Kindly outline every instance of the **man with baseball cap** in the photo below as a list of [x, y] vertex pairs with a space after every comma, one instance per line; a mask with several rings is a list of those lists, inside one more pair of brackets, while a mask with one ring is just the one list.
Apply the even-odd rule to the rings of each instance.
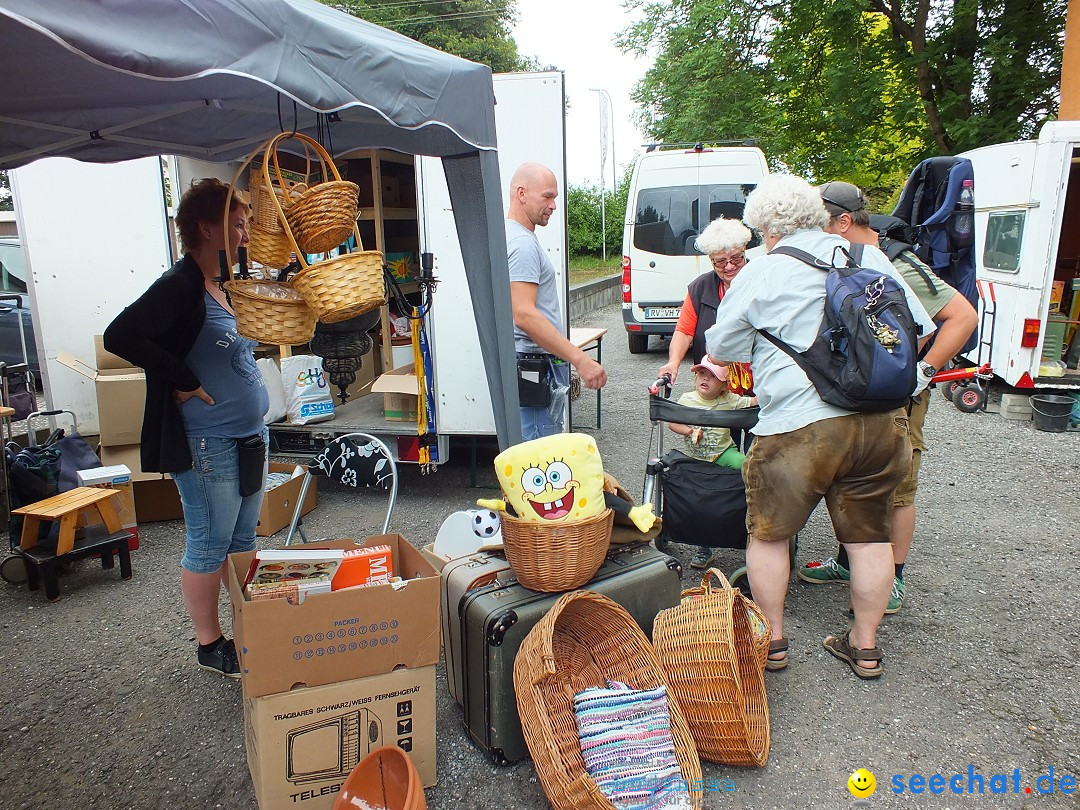
[[[892, 261], [894, 267], [912, 289], [937, 326], [932, 343], [919, 361], [918, 388], [909, 407], [908, 434], [912, 450], [910, 471], [894, 494], [890, 536], [894, 560], [894, 579], [886, 614], [893, 614], [901, 609], [906, 593], [904, 567], [913, 539], [915, 524], [915, 496], [922, 451], [926, 449], [923, 439], [923, 427], [930, 400], [930, 393], [927, 386], [935, 373], [961, 351], [977, 324], [977, 314], [969, 302], [943, 281], [910, 250], [905, 250]], [[879, 245], [879, 234], [871, 227], [866, 198], [858, 187], [842, 181], [832, 181], [818, 187], [830, 219], [825, 231], [842, 237], [852, 244]], [[836, 557], [808, 563], [797, 572], [800, 580], [813, 584], [833, 582], [848, 583], [850, 579], [849, 560], [842, 544]]]

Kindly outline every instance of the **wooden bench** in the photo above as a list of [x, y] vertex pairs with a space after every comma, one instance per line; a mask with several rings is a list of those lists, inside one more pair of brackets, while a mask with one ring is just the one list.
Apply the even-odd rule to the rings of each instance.
[[[47, 598], [55, 602], [61, 598], [57, 577], [57, 566], [62, 563], [89, 556], [100, 555], [103, 569], [113, 568], [113, 553], [119, 556], [122, 579], [129, 579], [132, 575], [130, 559], [129, 538], [111, 501], [116, 494], [115, 490], [91, 487], [80, 487], [11, 511], [24, 517], [19, 553], [25, 562], [29, 589], [36, 590], [44, 580]], [[56, 549], [38, 545], [42, 522], [60, 522]], [[86, 529], [82, 538], [76, 538], [80, 517], [92, 512], [97, 514], [105, 527], [93, 526]]]

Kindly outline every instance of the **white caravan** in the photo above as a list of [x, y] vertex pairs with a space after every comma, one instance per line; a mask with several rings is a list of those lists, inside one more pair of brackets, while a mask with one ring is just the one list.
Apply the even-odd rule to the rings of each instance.
[[1080, 121], [1061, 121], [1045, 124], [1037, 139], [981, 147], [961, 154], [972, 161], [975, 177], [977, 274], [982, 300], [979, 346], [965, 356], [973, 362], [991, 362], [996, 375], [1016, 388], [1080, 389], [1080, 372], [1073, 361], [1060, 377], [1061, 364], [1080, 315]]

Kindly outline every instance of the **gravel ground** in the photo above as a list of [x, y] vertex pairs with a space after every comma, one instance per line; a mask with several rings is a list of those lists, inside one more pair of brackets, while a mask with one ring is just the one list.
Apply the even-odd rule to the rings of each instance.
[[[848, 595], [842, 587], [792, 584], [787, 610], [792, 662], [787, 672], [767, 674], [772, 726], [771, 757], [762, 770], [704, 764], [704, 776], [732, 782], [733, 792], [707, 794], [706, 807], [790, 808], [850, 806], [846, 775], [861, 766], [874, 772], [879, 786], [871, 807], [1008, 808], [1080, 807], [1079, 794], [1039, 795], [1035, 779], [1043, 774], [1080, 776], [1077, 736], [1080, 701], [1080, 654], [1071, 584], [1080, 563], [1080, 433], [1050, 434], [994, 414], [964, 415], [936, 395], [928, 420], [916, 540], [907, 571], [908, 601], [901, 613], [885, 619], [881, 635], [886, 671], [880, 682], [864, 683], [822, 649], [821, 639], [845, 625]], [[194, 668], [194, 636], [182, 606], [177, 570], [183, 535], [181, 522], [145, 525], [129, 583], [84, 561], [62, 580], [63, 601], [50, 605], [42, 594], [0, 583], [0, 611], [5, 642], [0, 667], [3, 806], [23, 808], [256, 808], [245, 760], [240, 685]], [[588, 315], [587, 323], [611, 329], [603, 353], [610, 381], [603, 398], [603, 429], [595, 433], [608, 470], [639, 494], [649, 432], [645, 389], [667, 352], [654, 341], [649, 355], [628, 355], [617, 306]], [[531, 763], [496, 769], [469, 740], [439, 668], [438, 702], [438, 786], [426, 791], [429, 808], [547, 808]], [[469, 488], [468, 447], [456, 444], [450, 461], [433, 476], [405, 467], [393, 526], [418, 545], [431, 542], [448, 512], [468, 507], [480, 492]], [[368, 535], [380, 524], [384, 500], [373, 494], [320, 488], [320, 505], [305, 522], [314, 536]], [[986, 776], [986, 795], [896, 796], [891, 792], [892, 776], [966, 774], [970, 765]], [[821, 559], [834, 545], [828, 519], [819, 509], [800, 536], [800, 560]], [[1014, 768], [1020, 771], [1020, 794], [990, 795], [990, 774], [1008, 774], [1010, 792]], [[493, 487], [490, 446], [481, 453], [481, 486]], [[741, 563], [736, 551], [719, 559], [729, 572]], [[691, 549], [673, 545], [672, 552], [688, 564]], [[587, 392], [579, 420], [592, 413]]]

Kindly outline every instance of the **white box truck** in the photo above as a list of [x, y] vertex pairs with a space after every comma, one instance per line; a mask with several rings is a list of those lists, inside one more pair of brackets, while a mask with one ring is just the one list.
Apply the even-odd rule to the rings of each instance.
[[638, 158], [631, 177], [624, 227], [622, 270], [622, 309], [630, 353], [645, 353], [650, 335], [672, 336], [690, 282], [712, 267], [708, 257], [699, 253], [695, 246], [696, 238], [715, 217], [741, 219], [746, 197], [769, 172], [762, 150], [751, 146], [706, 147], [700, 144], [686, 147], [651, 149]]
[[1071, 341], [1077, 349], [1077, 322], [1080, 317], [1080, 166], [1080, 121], [1059, 121], [1045, 124], [1036, 140], [1019, 141], [981, 147], [961, 154], [972, 161], [975, 176], [977, 276], [982, 297], [980, 345], [965, 356], [973, 362], [990, 362], [996, 375], [1009, 385], [1019, 388], [1080, 389], [1080, 373], [1075, 364], [1063, 370], [1061, 364]]
[[[87, 360], [94, 357], [93, 337], [177, 259], [167, 198], [173, 206], [192, 179], [213, 176], [230, 182], [237, 166], [182, 158], [151, 157], [114, 164], [84, 163], [64, 158], [45, 158], [11, 172], [20, 234], [29, 270], [28, 285], [48, 407], [74, 410], [82, 433], [95, 434], [99, 428], [94, 382], [58, 362], [60, 351]], [[366, 244], [389, 253], [408, 250], [433, 256], [433, 272], [438, 281], [429, 323], [433, 362], [439, 461], [447, 460], [449, 435], [494, 436], [496, 429], [475, 319], [447, 186], [439, 159], [367, 150], [358, 154], [358, 163], [370, 166], [369, 188], [378, 187], [375, 207], [365, 202], [361, 183], [361, 232]], [[533, 160], [549, 166], [560, 180], [560, 193], [565, 193], [564, 76], [559, 71], [494, 76], [499, 163], [505, 208], [509, 178], [520, 163]], [[402, 461], [414, 460], [417, 429], [415, 422], [386, 420], [382, 394], [363, 392], [336, 408], [334, 420], [304, 426], [271, 425], [271, 452], [282, 456], [311, 454], [337, 435], [360, 430], [382, 437]], [[561, 204], [546, 227], [536, 234], [557, 268], [565, 312], [567, 287], [566, 220]], [[414, 185], [414, 190], [397, 187], [399, 177]], [[167, 193], [163, 177], [169, 177], [172, 187]]]

